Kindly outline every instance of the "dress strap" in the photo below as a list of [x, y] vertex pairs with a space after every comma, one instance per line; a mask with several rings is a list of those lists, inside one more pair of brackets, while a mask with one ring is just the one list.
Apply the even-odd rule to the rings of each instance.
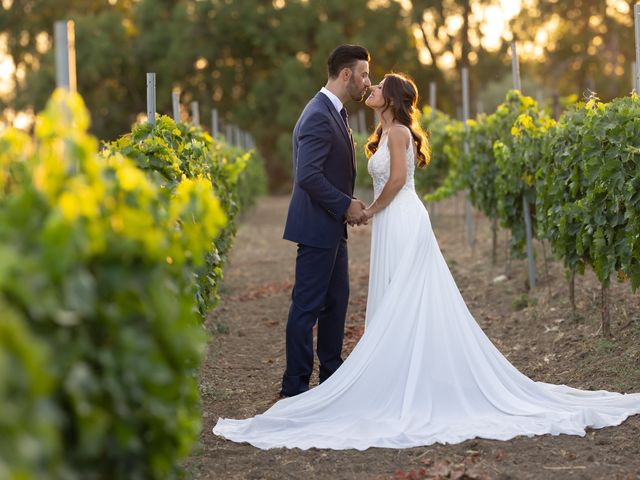
[[411, 142], [412, 137], [412, 133], [410, 128], [405, 125], [401, 124], [397, 123], [399, 124], [394, 124], [390, 127], [392, 128], [396, 126], [398, 126], [404, 128], [408, 133], [409, 134], [407, 148], [410, 146], [412, 146], [412, 140]]

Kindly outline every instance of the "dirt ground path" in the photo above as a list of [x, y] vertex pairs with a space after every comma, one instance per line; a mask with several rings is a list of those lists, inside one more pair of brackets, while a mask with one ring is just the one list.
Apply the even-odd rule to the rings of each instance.
[[[640, 416], [632, 417], [618, 427], [589, 431], [585, 437], [566, 436], [519, 437], [507, 442], [476, 439], [456, 445], [438, 445], [403, 450], [377, 449], [344, 451], [283, 449], [262, 451], [246, 444], [235, 444], [212, 435], [211, 430], [218, 417], [245, 418], [262, 412], [275, 402], [284, 365], [284, 332], [293, 277], [295, 245], [280, 239], [289, 197], [266, 197], [242, 220], [221, 290], [221, 304], [206, 323], [213, 335], [200, 379], [203, 402], [203, 429], [198, 446], [186, 463], [190, 479], [411, 479], [433, 478], [502, 479], [619, 479], [640, 480]], [[507, 281], [493, 282], [505, 272], [505, 232], [500, 232], [497, 263], [492, 265], [490, 223], [480, 215], [475, 215], [475, 249], [467, 247], [463, 218], [463, 201], [458, 198], [439, 203], [430, 212], [436, 236], [458, 285], [478, 323], [497, 346], [520, 371], [536, 380], [588, 389], [605, 389], [625, 392], [640, 391], [640, 296], [631, 294], [629, 284], [614, 284], [611, 289], [613, 342], [599, 336], [600, 289], [592, 273], [576, 280], [577, 316], [571, 313], [564, 270], [559, 262], [550, 262], [545, 272], [541, 245], [537, 245], [539, 284], [534, 293], [527, 293], [525, 261], [512, 260]], [[351, 292], [346, 331], [345, 357], [361, 335], [367, 294], [370, 226], [351, 230], [349, 242]]]

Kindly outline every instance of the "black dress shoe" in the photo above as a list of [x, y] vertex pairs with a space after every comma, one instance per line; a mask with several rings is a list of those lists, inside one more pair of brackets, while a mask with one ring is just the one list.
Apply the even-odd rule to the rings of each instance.
[[280, 399], [287, 398], [299, 395], [309, 390], [300, 391], [296, 393], [290, 394], [286, 394], [281, 390], [279, 393], [279, 397]]

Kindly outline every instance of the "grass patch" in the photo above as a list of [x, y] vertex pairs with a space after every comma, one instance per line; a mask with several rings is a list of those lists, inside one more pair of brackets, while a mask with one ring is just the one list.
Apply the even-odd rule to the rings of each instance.
[[599, 353], [609, 353], [614, 351], [617, 349], [617, 345], [614, 341], [604, 338], [598, 338], [596, 342], [596, 351]]
[[523, 294], [512, 301], [512, 305], [513, 309], [517, 311], [522, 310], [530, 306], [533, 306], [537, 304], [537, 298], [532, 298], [527, 294]]
[[210, 399], [213, 401], [219, 401], [231, 399], [233, 395], [230, 391], [217, 389], [212, 384], [203, 383], [199, 386], [201, 397]]
[[215, 321], [212, 327], [212, 333], [224, 334], [228, 334], [230, 333], [230, 329], [228, 325], [224, 322], [220, 321]]

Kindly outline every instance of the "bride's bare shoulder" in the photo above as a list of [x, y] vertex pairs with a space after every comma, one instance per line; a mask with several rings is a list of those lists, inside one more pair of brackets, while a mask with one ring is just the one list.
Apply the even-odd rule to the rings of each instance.
[[389, 129], [388, 136], [389, 142], [398, 144], [402, 143], [406, 144], [409, 140], [411, 133], [408, 127], [404, 125], [400, 124], [393, 124]]

